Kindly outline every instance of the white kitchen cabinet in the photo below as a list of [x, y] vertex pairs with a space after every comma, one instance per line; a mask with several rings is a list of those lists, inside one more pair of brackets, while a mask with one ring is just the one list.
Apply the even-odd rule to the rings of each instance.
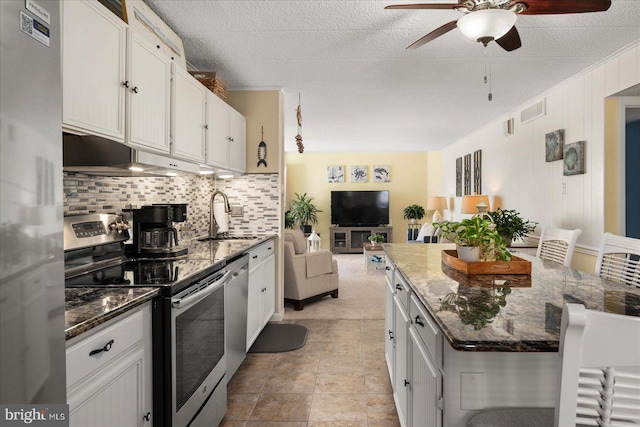
[[244, 116], [237, 111], [230, 107], [229, 108], [229, 131], [230, 139], [229, 162], [229, 169], [236, 172], [244, 173], [246, 170], [246, 120]]
[[97, 1], [61, 1], [63, 115], [62, 120], [63, 130], [79, 134], [89, 133], [109, 138], [121, 142], [125, 140], [126, 24]]
[[176, 157], [201, 163], [205, 162], [205, 135], [206, 113], [206, 97], [207, 89], [196, 79], [185, 70], [174, 63], [173, 67], [172, 104], [172, 143], [171, 154]]
[[71, 426], [131, 426], [146, 427], [152, 425], [151, 318], [150, 302], [140, 307], [109, 321], [104, 324], [68, 341], [66, 354], [67, 374], [67, 399], [69, 406]]
[[275, 268], [274, 241], [270, 240], [249, 251], [249, 273], [247, 323], [247, 352], [255, 340], [270, 319], [274, 312], [275, 304]]
[[126, 90], [127, 119], [126, 126], [126, 142], [135, 147], [168, 154], [170, 150], [171, 87], [171, 68], [172, 60], [161, 51], [158, 46], [154, 45], [133, 30], [128, 29], [128, 66]]
[[237, 172], [244, 173], [246, 169], [246, 120], [243, 116], [210, 91], [207, 91], [207, 108], [206, 157], [205, 162], [209, 165]]
[[410, 335], [410, 339], [409, 344], [411, 349], [410, 358], [411, 359], [409, 387], [409, 421], [408, 425], [415, 426], [427, 426], [434, 427], [442, 425], [442, 373], [435, 364], [420, 337], [413, 326], [409, 329]]
[[394, 264], [388, 260], [386, 270], [386, 301], [385, 324], [387, 336], [385, 342], [385, 356], [389, 371], [397, 412], [401, 426], [424, 427], [442, 427], [443, 413], [443, 337], [435, 322], [413, 292], [408, 284], [396, 269]]
[[395, 360], [394, 355], [394, 330], [395, 308], [393, 298], [394, 294], [393, 279], [394, 271], [395, 269], [393, 265], [386, 265], [386, 284], [385, 313], [385, 357], [390, 377], [390, 381], [393, 386], [394, 382]]
[[394, 357], [395, 363], [393, 389], [393, 394], [399, 420], [401, 426], [408, 426], [408, 387], [410, 383], [408, 364], [408, 335], [410, 318], [398, 295], [393, 297], [395, 307], [394, 326]]

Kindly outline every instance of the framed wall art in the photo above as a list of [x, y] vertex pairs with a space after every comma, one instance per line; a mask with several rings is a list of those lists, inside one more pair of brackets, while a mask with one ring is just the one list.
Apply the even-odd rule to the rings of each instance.
[[387, 165], [374, 165], [372, 170], [373, 176], [372, 182], [390, 182], [390, 167]]
[[473, 153], [474, 173], [474, 177], [473, 190], [475, 194], [482, 194], [481, 186], [482, 182], [481, 178], [482, 166], [481, 167], [482, 161], [482, 150], [478, 150]]
[[563, 156], [563, 175], [566, 176], [585, 174], [585, 141], [580, 141], [564, 145]]
[[344, 175], [345, 171], [343, 165], [328, 165], [327, 168], [327, 183], [342, 183], [345, 179]]
[[351, 165], [351, 182], [355, 182], [362, 183], [368, 182], [368, 169], [367, 165]]
[[462, 157], [460, 157], [456, 159], [456, 196], [461, 198], [462, 194]]
[[547, 133], [545, 135], [545, 158], [546, 162], [551, 162], [562, 159], [563, 157], [564, 133], [564, 129], [560, 129], [553, 132]]
[[464, 156], [464, 195], [470, 195], [471, 193], [471, 154], [468, 154]]

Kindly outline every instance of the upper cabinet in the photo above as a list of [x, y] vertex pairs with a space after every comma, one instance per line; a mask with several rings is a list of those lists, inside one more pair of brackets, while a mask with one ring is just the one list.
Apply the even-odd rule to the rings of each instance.
[[202, 84], [185, 70], [174, 63], [172, 117], [172, 135], [173, 143], [171, 152], [176, 157], [201, 163], [205, 162], [205, 114], [207, 90]]
[[128, 67], [126, 89], [127, 111], [126, 142], [131, 145], [165, 153], [170, 152], [171, 79], [171, 69], [172, 59], [161, 52], [159, 45], [155, 45], [143, 38], [133, 29], [129, 29], [128, 48]]
[[207, 91], [207, 98], [206, 164], [237, 172], [244, 173], [246, 169], [245, 163], [246, 159], [245, 149], [246, 143], [246, 121], [243, 115], [239, 113], [210, 91]]
[[62, 68], [63, 90], [63, 129], [75, 133], [89, 133], [124, 142], [125, 134], [125, 92], [126, 24], [96, 1], [61, 1], [62, 21]]
[[171, 58], [162, 53], [159, 48], [140, 36], [98, 2], [81, 0], [83, 1], [62, 2], [63, 108], [63, 129], [73, 133], [98, 135], [151, 151], [169, 154], [170, 144]]

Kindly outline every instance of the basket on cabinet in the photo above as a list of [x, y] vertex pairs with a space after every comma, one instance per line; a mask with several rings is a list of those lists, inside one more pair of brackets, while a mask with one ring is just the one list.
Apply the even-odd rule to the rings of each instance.
[[206, 87], [223, 100], [226, 101], [228, 94], [228, 84], [217, 72], [212, 72], [190, 71], [190, 75], [191, 74]]

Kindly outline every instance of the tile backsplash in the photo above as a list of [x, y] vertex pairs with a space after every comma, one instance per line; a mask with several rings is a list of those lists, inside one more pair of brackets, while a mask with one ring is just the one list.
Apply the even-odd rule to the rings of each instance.
[[92, 213], [109, 213], [120, 214], [122, 209], [131, 207], [136, 208], [155, 203], [188, 203], [187, 220], [184, 224], [177, 223], [182, 238], [189, 238], [206, 235], [209, 231], [210, 199], [212, 193], [216, 188], [227, 194], [230, 205], [243, 207], [243, 217], [230, 216], [229, 234], [274, 234], [279, 232], [279, 174], [249, 174], [229, 180], [216, 180], [212, 177], [195, 175], [172, 177], [104, 177], [64, 172], [64, 216]]

